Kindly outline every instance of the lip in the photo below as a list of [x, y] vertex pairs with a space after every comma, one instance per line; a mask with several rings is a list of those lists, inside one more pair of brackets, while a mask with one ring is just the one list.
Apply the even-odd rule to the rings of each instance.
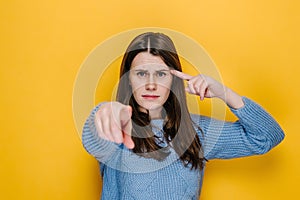
[[159, 95], [146, 94], [141, 96], [145, 99], [152, 100], [156, 99], [160, 97]]

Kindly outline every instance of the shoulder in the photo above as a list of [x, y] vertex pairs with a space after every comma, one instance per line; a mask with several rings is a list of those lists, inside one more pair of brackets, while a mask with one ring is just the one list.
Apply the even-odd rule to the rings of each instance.
[[208, 132], [209, 134], [209, 135], [215, 137], [213, 136], [219, 137], [219, 136], [226, 126], [228, 126], [229, 127], [225, 128], [226, 130], [230, 131], [231, 126], [229, 126], [228, 125], [233, 123], [229, 123], [224, 120], [215, 119], [215, 118], [207, 116], [194, 114], [190, 114], [195, 130], [200, 138], [201, 139], [207, 139]]
[[202, 137], [207, 131], [208, 130], [210, 125], [213, 120], [212, 118], [207, 116], [195, 114], [190, 114], [191, 119], [195, 130], [197, 132], [198, 136]]

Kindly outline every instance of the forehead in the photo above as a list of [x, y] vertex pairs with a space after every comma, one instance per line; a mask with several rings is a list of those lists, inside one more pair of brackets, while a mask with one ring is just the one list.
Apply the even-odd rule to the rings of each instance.
[[162, 71], [169, 71], [169, 67], [165, 65], [153, 63], [148, 63], [150, 64], [145, 64], [132, 67], [131, 66], [131, 71], [140, 71], [138, 70], [145, 71], [153, 72]]
[[161, 58], [160, 56], [155, 56], [147, 52], [141, 52], [136, 55], [131, 64], [131, 68], [134, 68], [138, 66], [150, 67], [151, 65], [151, 68], [155, 66], [159, 66], [161, 67], [165, 66], [166, 69], [168, 69], [168, 67]]

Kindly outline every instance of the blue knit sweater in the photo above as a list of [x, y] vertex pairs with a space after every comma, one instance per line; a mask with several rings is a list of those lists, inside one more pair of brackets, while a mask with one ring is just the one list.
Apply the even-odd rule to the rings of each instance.
[[[99, 104], [91, 113], [86, 122], [83, 129], [82, 141], [85, 149], [99, 161], [101, 173], [103, 179], [102, 200], [127, 200], [139, 199], [181, 200], [199, 199], [202, 184], [203, 174], [203, 170], [191, 170], [189, 166], [185, 167], [178, 157], [174, 150], [170, 149], [171, 153], [164, 161], [158, 161], [154, 159], [141, 157], [133, 153], [122, 144], [118, 144], [102, 139], [98, 137], [94, 122], [95, 114], [99, 107]], [[242, 97], [245, 104], [241, 109], [230, 109], [238, 117], [238, 121], [234, 122], [226, 122], [199, 115], [191, 115], [193, 121], [201, 127], [204, 133], [197, 132], [204, 148], [204, 155], [207, 160], [219, 158], [224, 159], [234, 158], [259, 154], [263, 154], [267, 152], [282, 141], [284, 137], [283, 131], [274, 119], [260, 106], [248, 98]], [[158, 136], [163, 136], [161, 131], [163, 124], [162, 120], [152, 120], [153, 132]]]

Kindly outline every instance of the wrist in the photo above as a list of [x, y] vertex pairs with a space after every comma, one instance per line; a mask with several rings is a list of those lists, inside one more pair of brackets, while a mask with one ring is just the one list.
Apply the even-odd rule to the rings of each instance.
[[226, 86], [225, 91], [224, 99], [222, 99], [228, 106], [234, 109], [238, 109], [243, 107], [244, 106], [244, 102], [242, 98], [242, 96], [241, 96], [229, 88], [227, 87]]

